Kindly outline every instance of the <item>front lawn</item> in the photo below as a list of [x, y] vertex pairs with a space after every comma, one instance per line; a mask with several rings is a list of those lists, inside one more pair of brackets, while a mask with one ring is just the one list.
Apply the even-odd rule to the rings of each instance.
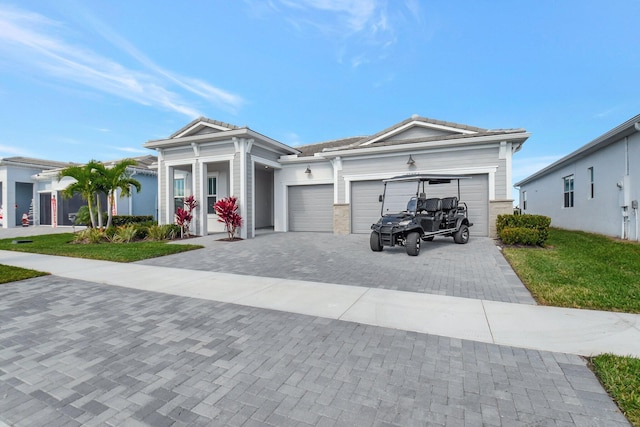
[[[525, 248], [507, 247], [503, 248], [504, 255], [538, 302], [545, 305], [635, 313], [640, 313], [640, 245], [632, 242], [625, 242], [599, 235], [576, 231], [551, 229], [546, 248]], [[606, 354], [590, 358], [591, 368], [633, 426], [640, 426], [640, 359]]]
[[0, 264], [0, 284], [27, 279], [41, 276], [49, 274], [47, 273], [22, 268], [4, 265]]
[[608, 354], [604, 354], [593, 358], [590, 360], [592, 368], [608, 392], [618, 405], [630, 422], [635, 426], [640, 426], [640, 359], [628, 357], [621, 357]]
[[504, 247], [503, 253], [518, 275], [531, 292], [538, 303], [546, 305], [634, 313], [640, 313], [640, 244], [615, 240], [604, 236], [582, 232], [556, 229], [551, 228], [546, 248], [528, 248]]
[[0, 239], [0, 250], [9, 250], [34, 253], [103, 260], [121, 262], [132, 262], [203, 248], [199, 245], [179, 244], [167, 244], [167, 241], [145, 241], [126, 243], [105, 243], [85, 244], [71, 243], [74, 237], [74, 233], [63, 233], [28, 237], [23, 240], [30, 240], [30, 243], [12, 243], [15, 239]]

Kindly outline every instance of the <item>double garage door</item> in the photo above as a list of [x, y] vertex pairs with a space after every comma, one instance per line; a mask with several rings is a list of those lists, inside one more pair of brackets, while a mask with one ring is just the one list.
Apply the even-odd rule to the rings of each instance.
[[[306, 231], [333, 232], [333, 184], [323, 185], [293, 186], [288, 187], [288, 213], [289, 231]], [[381, 209], [381, 204], [378, 197], [383, 194], [384, 186], [381, 181], [357, 181], [351, 183], [351, 233], [370, 233], [371, 225], [379, 220]], [[484, 175], [473, 175], [471, 179], [460, 180], [460, 188], [461, 200], [467, 203], [469, 211], [469, 219], [474, 224], [470, 229], [471, 234], [477, 236], [488, 236], [488, 176]], [[457, 194], [457, 182], [428, 186], [427, 191], [427, 197], [448, 197]]]
[[[351, 183], [351, 227], [352, 233], [369, 233], [371, 229], [371, 224], [375, 223], [380, 217], [382, 203], [378, 201], [379, 197], [384, 191], [384, 184], [380, 181], [359, 181]], [[470, 229], [471, 234], [477, 236], [488, 236], [488, 175], [473, 175], [471, 179], [460, 180], [460, 199], [467, 204], [469, 212], [469, 220], [474, 224]], [[457, 185], [455, 181], [449, 184], [442, 184], [427, 186], [426, 191], [428, 197], [437, 197], [441, 198], [457, 195]]]

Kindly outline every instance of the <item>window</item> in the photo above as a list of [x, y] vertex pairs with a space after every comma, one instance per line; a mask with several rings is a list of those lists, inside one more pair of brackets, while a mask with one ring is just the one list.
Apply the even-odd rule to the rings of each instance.
[[563, 178], [564, 184], [564, 207], [566, 208], [574, 206], [574, 177], [575, 176], [571, 175]]
[[589, 181], [590, 185], [590, 189], [589, 198], [593, 199], [595, 194], [594, 179], [594, 168], [589, 166], [588, 171]]
[[184, 208], [185, 186], [185, 182], [184, 178], [175, 178], [174, 181], [174, 189], [173, 193], [174, 199], [174, 213], [179, 208]]
[[525, 210], [527, 209], [527, 193], [528, 192], [524, 191], [522, 193], [522, 209]]
[[207, 196], [207, 214], [215, 214], [215, 210], [213, 207], [217, 200], [217, 177], [213, 176], [208, 177]]

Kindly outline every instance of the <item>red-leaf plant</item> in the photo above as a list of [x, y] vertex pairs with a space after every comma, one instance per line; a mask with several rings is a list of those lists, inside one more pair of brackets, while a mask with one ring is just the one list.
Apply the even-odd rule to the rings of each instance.
[[193, 210], [198, 207], [198, 203], [193, 195], [184, 198], [184, 208], [177, 208], [175, 214], [176, 220], [176, 224], [180, 226], [181, 232], [181, 239], [185, 236], [189, 237], [189, 229], [190, 223], [193, 218]]
[[238, 213], [237, 197], [231, 196], [229, 197], [218, 200], [213, 206], [215, 211], [218, 216], [218, 221], [225, 224], [225, 228], [228, 234], [229, 240], [233, 240], [237, 229], [242, 225], [242, 218]]

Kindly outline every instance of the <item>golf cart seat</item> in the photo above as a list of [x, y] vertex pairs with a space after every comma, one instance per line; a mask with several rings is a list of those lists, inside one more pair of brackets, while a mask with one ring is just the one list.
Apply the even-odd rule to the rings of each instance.
[[454, 220], [457, 212], [458, 204], [458, 197], [447, 197], [442, 199], [442, 203], [443, 217], [448, 223]]

